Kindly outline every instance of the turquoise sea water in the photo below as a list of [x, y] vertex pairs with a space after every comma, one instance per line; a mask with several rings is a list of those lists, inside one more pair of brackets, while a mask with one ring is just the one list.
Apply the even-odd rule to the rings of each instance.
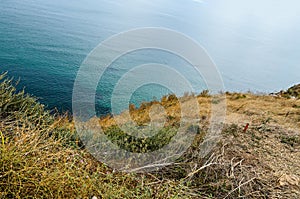
[[[235, 91], [274, 92], [283, 89], [300, 82], [300, 15], [297, 14], [300, 9], [300, 4], [297, 0], [277, 1], [266, 0], [262, 2], [257, 0], [206, 0], [131, 0], [127, 1], [117, 0], [81, 0], [77, 1], [61, 0], [0, 0], [0, 72], [8, 71], [10, 76], [21, 79], [19, 87], [36, 96], [50, 108], [56, 107], [60, 110], [71, 110], [72, 90], [75, 77], [80, 65], [91, 50], [97, 46], [100, 42], [117, 33], [134, 28], [145, 27], [163, 27], [175, 30], [185, 34], [200, 43], [208, 52], [218, 67], [223, 78], [226, 90]], [[112, 67], [107, 73], [103, 81], [104, 85], [99, 85], [100, 92], [96, 99], [100, 115], [110, 111], [109, 97], [114, 84], [123, 73], [120, 67]], [[184, 64], [172, 56], [155, 52], [142, 52], [134, 57], [134, 61], [124, 58], [118, 66], [142, 63], [150, 61], [169, 65]], [[154, 86], [150, 89], [146, 87], [136, 91], [133, 101], [139, 102], [168, 93], [168, 89]], [[196, 85], [198, 92], [205, 88], [201, 81]]]

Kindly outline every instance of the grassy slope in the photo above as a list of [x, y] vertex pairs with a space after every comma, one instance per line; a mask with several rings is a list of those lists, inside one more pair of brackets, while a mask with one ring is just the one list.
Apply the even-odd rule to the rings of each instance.
[[[0, 130], [1, 143], [0, 178], [0, 198], [90, 198], [94, 196], [101, 198], [235, 198], [243, 196], [247, 198], [300, 198], [300, 139], [299, 135], [300, 123], [300, 99], [288, 99], [276, 96], [258, 96], [250, 94], [227, 94], [227, 117], [226, 124], [223, 130], [223, 138], [214, 151], [204, 158], [198, 157], [200, 143], [203, 135], [197, 136], [195, 142], [177, 164], [149, 174], [129, 174], [114, 172], [109, 168], [93, 159], [85, 150], [80, 148], [80, 143], [76, 135], [73, 122], [67, 117], [51, 114], [47, 111], [33, 98], [22, 93], [16, 93], [11, 81], [5, 80], [3, 74], [0, 78]], [[168, 107], [166, 111], [170, 118], [167, 124], [174, 127], [179, 120], [179, 105], [175, 98], [166, 98], [160, 103]], [[204, 134], [209, 124], [210, 104], [210, 96], [201, 95], [197, 97], [201, 107], [201, 129]], [[140, 124], [147, 124], [149, 120], [148, 113], [152, 104], [143, 104], [140, 109], [131, 108], [131, 117]], [[115, 123], [110, 117], [99, 120], [94, 120], [90, 122], [99, 124], [108, 129]], [[245, 133], [243, 129], [247, 122], [251, 125]]]

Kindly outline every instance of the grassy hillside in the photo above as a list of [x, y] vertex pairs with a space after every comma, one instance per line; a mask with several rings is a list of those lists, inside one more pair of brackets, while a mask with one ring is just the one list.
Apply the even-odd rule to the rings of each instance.
[[295, 85], [290, 88], [286, 91], [281, 91], [278, 93], [277, 94], [277, 95], [288, 98], [298, 98], [299, 100], [300, 96], [300, 84], [296, 85]]
[[[300, 100], [296, 98], [289, 99], [279, 96], [259, 96], [250, 94], [227, 93], [227, 116], [220, 143], [215, 148], [207, 157], [201, 158], [197, 155], [201, 152], [199, 146], [207, 130], [209, 123], [211, 97], [204, 93], [197, 97], [201, 108], [201, 116], [200, 131], [191, 147], [175, 164], [155, 172], [140, 174], [132, 174], [115, 172], [104, 164], [97, 161], [85, 150], [76, 134], [72, 118], [47, 111], [36, 99], [22, 92], [16, 92], [13, 82], [1, 74], [0, 79], [0, 136], [1, 140], [0, 179], [0, 198], [91, 198], [95, 196], [99, 198], [242, 198], [300, 198]], [[180, 119], [179, 114], [180, 107], [176, 98], [172, 97], [166, 97], [160, 102], [145, 103], [140, 108], [130, 107], [131, 116], [139, 125], [147, 125], [149, 121], [149, 112], [153, 104], [158, 103], [163, 104], [169, 116], [168, 121], [168, 127], [176, 127]], [[106, 130], [106, 134], [121, 136], [112, 118], [108, 117], [89, 121], [102, 125]], [[249, 128], [245, 131], [244, 127], [248, 122]], [[161, 138], [151, 140], [159, 143]]]

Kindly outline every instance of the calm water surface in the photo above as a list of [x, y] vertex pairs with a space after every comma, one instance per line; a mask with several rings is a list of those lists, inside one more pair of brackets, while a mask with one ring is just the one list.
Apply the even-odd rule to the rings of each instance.
[[[26, 91], [36, 96], [50, 108], [57, 107], [61, 110], [71, 110], [72, 90], [75, 77], [80, 65], [89, 52], [101, 42], [114, 34], [134, 28], [145, 27], [165, 27], [181, 32], [191, 37], [202, 45], [208, 52], [217, 65], [223, 78], [226, 90], [237, 91], [271, 92], [280, 90], [300, 82], [300, 17], [298, 13], [300, 9], [300, 2], [296, 0], [279, 1], [275, 0], [247, 0], [243, 1], [235, 0], [130, 0], [81, 0], [77, 1], [61, 0], [0, 0], [0, 72], [8, 71], [9, 75], [22, 79], [19, 88], [25, 87]], [[114, 84], [123, 73], [118, 67], [114, 67], [107, 72], [104, 81], [105, 85], [99, 86], [101, 91], [97, 98], [99, 114], [110, 112], [109, 97]], [[134, 56], [139, 57], [139, 61], [124, 58], [118, 66], [149, 61], [160, 63], [175, 64], [181, 62], [170, 56], [155, 52], [143, 52], [149, 55], [144, 57], [143, 53]], [[153, 97], [158, 93], [169, 93], [168, 89], [153, 86], [151, 93], [149, 88], [140, 89], [135, 94], [133, 101], [138, 103]], [[196, 88], [200, 91], [205, 88], [205, 84]]]

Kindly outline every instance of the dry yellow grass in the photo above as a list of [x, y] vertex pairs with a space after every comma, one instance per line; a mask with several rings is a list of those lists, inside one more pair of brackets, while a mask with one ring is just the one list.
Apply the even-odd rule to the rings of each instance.
[[[227, 107], [226, 120], [226, 124], [237, 124], [244, 125], [248, 123], [255, 125], [266, 122], [272, 125], [278, 125], [288, 129], [300, 130], [300, 99], [287, 99], [279, 96], [263, 95], [232, 93], [226, 93], [226, 99]], [[149, 113], [153, 105], [159, 104], [165, 108], [166, 115], [172, 118], [167, 125], [172, 125], [172, 123], [180, 121], [180, 104], [177, 99], [173, 99], [169, 100], [165, 100], [147, 103], [138, 108], [132, 108], [124, 113], [116, 117], [119, 125], [133, 120], [140, 125], [147, 125], [150, 121]], [[200, 107], [200, 111], [199, 114], [202, 121], [211, 117], [211, 97], [197, 96]], [[106, 117], [99, 120], [100, 124], [104, 127], [112, 126], [117, 124], [115, 118]], [[155, 116], [158, 118], [164, 117], [160, 112]], [[187, 98], [183, 103], [190, 103]], [[130, 115], [130, 118], [125, 116]]]
[[[288, 99], [280, 96], [262, 95], [256, 95], [249, 93], [244, 94], [236, 93], [226, 93], [227, 106], [226, 123], [221, 142], [226, 146], [222, 157], [224, 162], [222, 164], [225, 168], [226, 162], [233, 165], [233, 170], [239, 166], [242, 168], [237, 169], [237, 173], [242, 172], [246, 172], [243, 174], [237, 174], [241, 184], [251, 177], [243, 175], [249, 175], [258, 181], [252, 184], [247, 197], [251, 197], [250, 191], [255, 197], [270, 198], [300, 198], [300, 103], [300, 99], [294, 98]], [[161, 102], [149, 103], [137, 109], [130, 109], [131, 118], [121, 117], [124, 124], [132, 119], [139, 124], [148, 125], [150, 120], [149, 113], [153, 104], [161, 104], [166, 110], [167, 115], [171, 115], [173, 120], [165, 125], [172, 125], [180, 120], [180, 105], [176, 99], [170, 100], [162, 100]], [[207, 96], [198, 96], [201, 112], [200, 111], [201, 118], [200, 125], [203, 130], [208, 126], [211, 113], [211, 97]], [[104, 127], [117, 124], [113, 118], [106, 118], [97, 121]], [[243, 128], [249, 123], [249, 128], [245, 133]], [[222, 181], [223, 177], [219, 176], [218, 182]], [[261, 185], [260, 191], [255, 186]], [[244, 167], [248, 167], [248, 170], [242, 171]], [[243, 187], [235, 191], [242, 191]], [[188, 98], [183, 102], [188, 103]], [[225, 181], [231, 180], [225, 178]], [[244, 186], [247, 189], [248, 184]], [[235, 175], [233, 171], [231, 175]]]
[[[0, 92], [0, 136], [1, 140], [0, 181], [0, 198], [90, 198], [94, 196], [101, 198], [300, 198], [300, 99], [288, 99], [276, 96], [231, 93], [227, 93], [227, 115], [220, 143], [204, 158], [199, 157], [201, 150], [199, 146], [207, 130], [211, 113], [211, 97], [203, 94], [198, 96], [200, 107], [200, 121], [201, 133], [197, 135], [193, 144], [177, 162], [156, 172], [140, 174], [130, 174], [115, 172], [104, 164], [97, 161], [83, 148], [75, 130], [72, 119], [65, 116], [52, 115], [31, 97], [21, 93], [17, 93], [9, 80], [4, 80], [1, 75]], [[168, 98], [163, 98], [161, 102], [145, 103], [139, 110], [131, 107], [129, 112], [134, 121], [141, 125], [149, 125], [150, 119], [159, 120], [163, 114], [159, 116], [151, 106], [161, 104], [165, 109], [167, 118], [165, 126], [176, 126], [180, 120], [180, 108], [177, 98], [172, 96]], [[90, 121], [91, 125], [102, 125], [104, 129], [108, 129], [117, 123], [111, 118], [107, 117], [101, 119], [95, 118]], [[130, 119], [120, 115], [120, 121], [126, 123]], [[184, 102], [189, 104], [189, 96], [185, 96]], [[244, 131], [246, 123], [250, 124], [248, 129]]]

